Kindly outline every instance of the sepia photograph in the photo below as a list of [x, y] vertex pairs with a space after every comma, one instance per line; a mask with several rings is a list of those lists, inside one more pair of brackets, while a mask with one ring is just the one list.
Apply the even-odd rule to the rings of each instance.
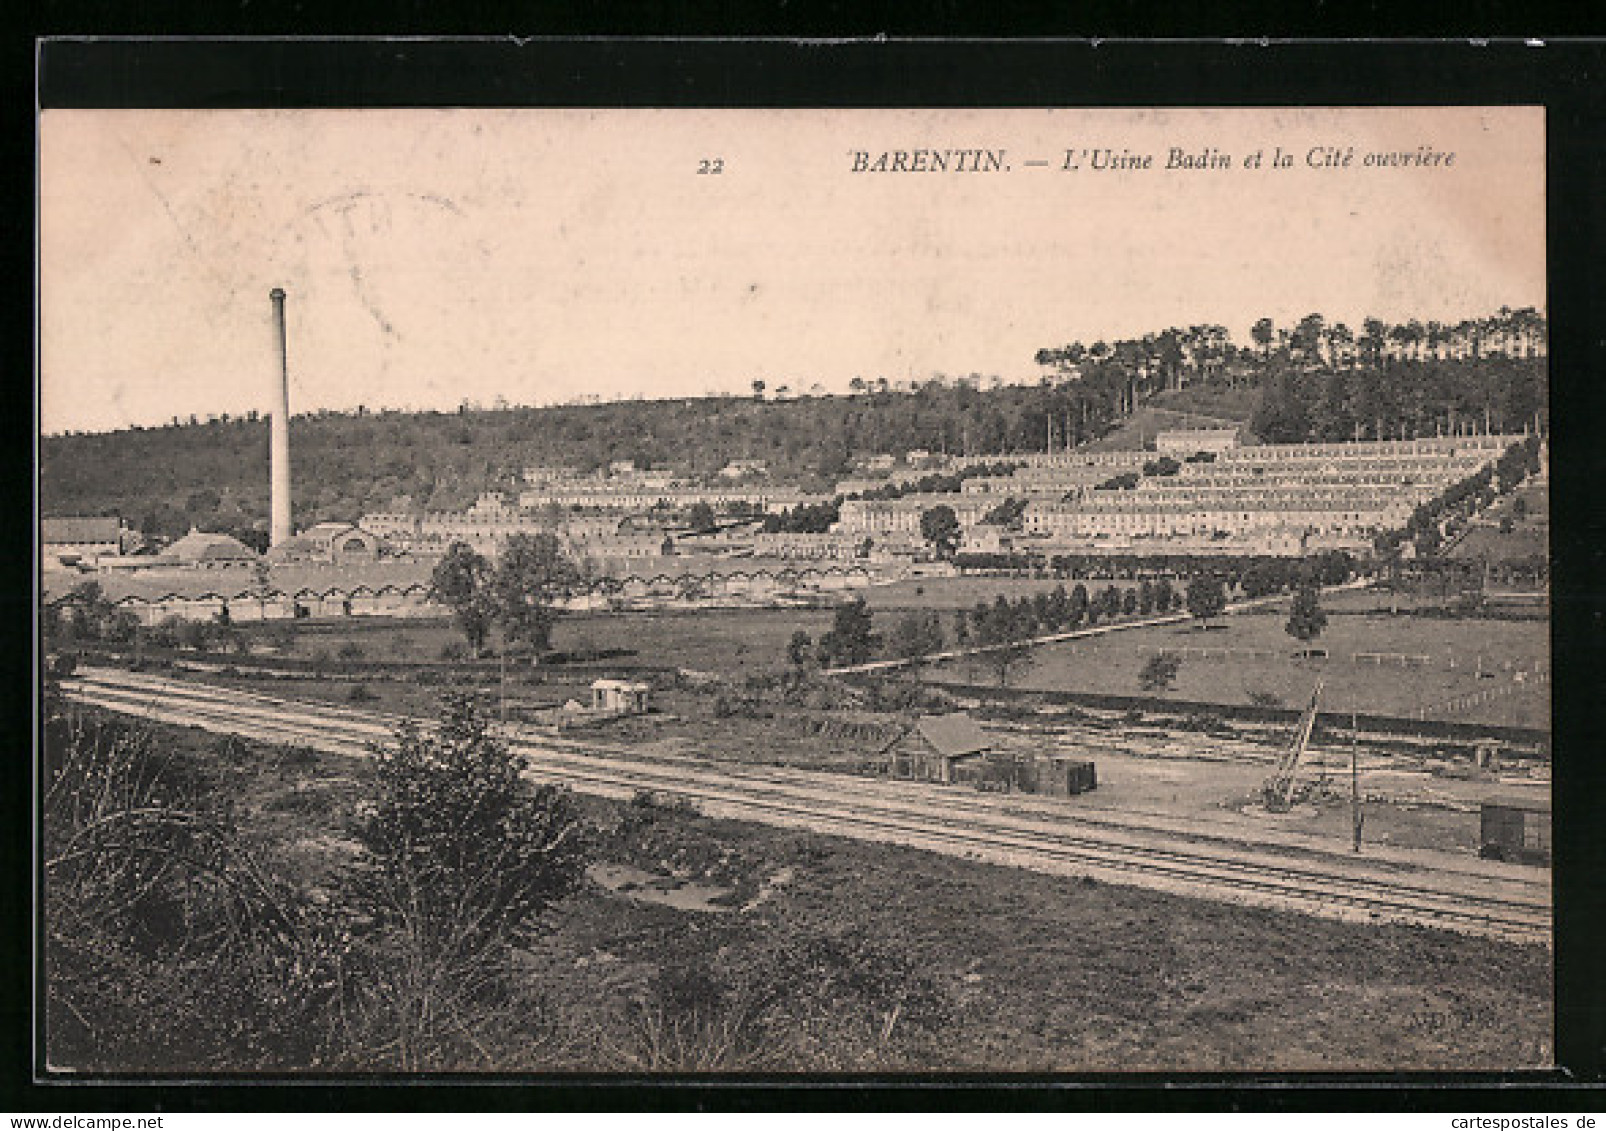
[[1546, 109], [1544, 107], [44, 109], [38, 121], [38, 990], [41, 1070], [56, 1079], [455, 1073], [546, 1076], [1516, 1072], [1554, 1065]]

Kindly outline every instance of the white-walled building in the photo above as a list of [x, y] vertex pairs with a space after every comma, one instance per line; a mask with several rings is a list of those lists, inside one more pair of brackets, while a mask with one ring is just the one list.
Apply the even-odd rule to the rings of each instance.
[[1157, 454], [1169, 455], [1180, 458], [1201, 452], [1224, 453], [1239, 447], [1238, 429], [1225, 429], [1181, 429], [1157, 432], [1155, 439], [1155, 450]]

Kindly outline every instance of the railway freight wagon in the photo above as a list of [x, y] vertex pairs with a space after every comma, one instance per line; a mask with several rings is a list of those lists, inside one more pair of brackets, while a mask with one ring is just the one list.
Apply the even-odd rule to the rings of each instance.
[[1548, 864], [1551, 859], [1551, 812], [1548, 807], [1525, 803], [1486, 803], [1481, 806], [1480, 835], [1480, 855], [1485, 858], [1532, 864]]
[[969, 776], [959, 780], [967, 780], [984, 790], [999, 790], [1056, 796], [1075, 796], [1097, 788], [1096, 768], [1093, 761], [1061, 755], [1022, 756], [1004, 753], [991, 756]]
[[1089, 760], [1067, 757], [1039, 757], [1017, 763], [1015, 779], [1016, 788], [1024, 792], [1064, 796], [1076, 796], [1097, 788], [1096, 764]]

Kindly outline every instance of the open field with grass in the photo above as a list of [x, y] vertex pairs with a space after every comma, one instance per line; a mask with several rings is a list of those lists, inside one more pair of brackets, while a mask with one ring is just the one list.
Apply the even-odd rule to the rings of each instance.
[[[686, 609], [672, 611], [564, 614], [557, 620], [552, 637], [553, 648], [560, 653], [604, 654], [599, 663], [628, 663], [660, 668], [682, 668], [737, 676], [787, 667], [787, 644], [798, 629], [817, 639], [833, 622], [830, 608]], [[374, 618], [300, 623], [290, 633], [280, 626], [256, 634], [283, 637], [281, 656], [303, 658], [435, 662], [448, 655], [467, 656], [462, 634], [447, 619], [399, 622]], [[1050, 591], [1062, 583], [1069, 590], [1075, 582], [1005, 578], [933, 578], [908, 580], [860, 591], [876, 618], [876, 631], [887, 634], [901, 612], [924, 608], [949, 613], [1003, 596], [1010, 600]], [[944, 616], [944, 631], [952, 635], [952, 618]], [[488, 645], [492, 653], [498, 641], [493, 633]]]
[[[1376, 928], [1260, 911], [980, 864], [919, 851], [715, 819], [673, 806], [585, 800], [593, 879], [546, 912], [520, 952], [520, 1004], [481, 1028], [470, 1070], [637, 1072], [659, 1070], [974, 1071], [1473, 1070], [1545, 1065], [1550, 1059], [1552, 972], [1549, 951], [1415, 928]], [[370, 762], [160, 727], [160, 742], [186, 754], [213, 789], [233, 798], [233, 818], [263, 866], [298, 898], [339, 905], [342, 874], [352, 861], [351, 821], [372, 784]], [[793, 985], [781, 1025], [750, 1024], [752, 995], [771, 984]], [[191, 1058], [206, 1053], [193, 1032], [178, 1046]], [[687, 1041], [665, 1045], [665, 1023], [679, 1023]]]
[[[1529, 727], [1549, 726], [1550, 682], [1533, 674], [1549, 668], [1548, 623], [1542, 620], [1455, 619], [1388, 614], [1386, 595], [1359, 593], [1335, 599], [1326, 629], [1313, 645], [1327, 651], [1328, 659], [1295, 659], [1299, 644], [1285, 633], [1286, 601], [1265, 610], [1223, 617], [1212, 631], [1200, 631], [1190, 624], [1143, 628], [1035, 648], [1033, 661], [1009, 678], [1012, 685], [1025, 688], [1123, 695], [1141, 695], [1140, 673], [1148, 659], [1163, 650], [1181, 655], [1183, 661], [1168, 695], [1183, 700], [1244, 705], [1266, 695], [1289, 707], [1306, 703], [1317, 679], [1323, 679], [1325, 709], [1413, 717], [1426, 708], [1426, 717]], [[985, 684], [997, 681], [995, 672], [981, 659], [933, 664], [928, 677], [937, 682]], [[1487, 693], [1486, 701], [1468, 704], [1457, 701]], [[1343, 611], [1344, 604], [1378, 611]], [[1382, 662], [1364, 658], [1381, 653]]]
[[[1206, 632], [1184, 624], [1133, 629], [1033, 649], [1030, 662], [1009, 673], [1010, 686], [1028, 689], [1133, 696], [1145, 694], [1139, 676], [1144, 664], [1161, 649], [1179, 655], [1182, 663], [1171, 688], [1154, 696], [1161, 701], [1302, 706], [1317, 678], [1325, 680], [1325, 709], [1404, 717], [1544, 728], [1549, 722], [1548, 625], [1541, 610], [1519, 610], [1504, 619], [1442, 616], [1454, 595], [1350, 590], [1323, 596], [1329, 626], [1314, 643], [1328, 658], [1294, 658], [1299, 645], [1285, 633], [1287, 598], [1264, 609], [1227, 616]], [[509, 661], [506, 678], [510, 703], [534, 710], [580, 696], [597, 676], [646, 672], [661, 685], [659, 674], [687, 670], [737, 680], [786, 672], [788, 640], [799, 629], [819, 640], [834, 618], [826, 609], [712, 609], [680, 611], [570, 614], [559, 619], [552, 635], [557, 657], [534, 668], [526, 661]], [[438, 687], [460, 681], [496, 686], [501, 678], [493, 659], [474, 672], [451, 656], [465, 655], [461, 634], [450, 622], [354, 619], [245, 630], [255, 655], [328, 661], [322, 679], [297, 679], [314, 699], [373, 696], [384, 709], [400, 710], [431, 701]], [[868, 591], [877, 631], [888, 635], [902, 612], [915, 608], [937, 609], [951, 641], [953, 611], [1002, 595], [1008, 599], [1050, 590], [1059, 582], [1008, 578], [916, 579]], [[933, 684], [996, 685], [998, 671], [982, 657], [932, 664], [923, 677]], [[386, 677], [382, 664], [399, 660], [432, 669]], [[216, 655], [211, 662], [249, 664], [252, 658]]]
[[[595, 662], [576, 666], [642, 665], [659, 668], [685, 668], [733, 674], [786, 666], [786, 647], [793, 633], [800, 628], [816, 636], [831, 626], [830, 610], [798, 609], [689, 609], [675, 612], [573, 613], [559, 617], [552, 634], [552, 647], [559, 653], [601, 654]], [[447, 619], [402, 622], [377, 619], [308, 622], [296, 625], [278, 653], [296, 659], [315, 659], [435, 662], [447, 657], [467, 658], [468, 652], [461, 632]], [[498, 640], [494, 633], [488, 643], [486, 655], [494, 656]]]

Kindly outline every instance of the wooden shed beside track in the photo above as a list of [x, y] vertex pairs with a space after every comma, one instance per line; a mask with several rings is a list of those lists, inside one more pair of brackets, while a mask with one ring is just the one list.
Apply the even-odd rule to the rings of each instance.
[[888, 776], [897, 779], [970, 784], [981, 790], [1022, 792], [1055, 796], [1075, 796], [1097, 788], [1096, 766], [1091, 760], [1066, 754], [1022, 754], [997, 748], [996, 743], [971, 717], [961, 712], [946, 715], [922, 717], [894, 741], [884, 747]]
[[948, 783], [985, 776], [987, 755], [993, 748], [993, 742], [968, 715], [961, 712], [938, 716], [924, 716], [888, 749], [890, 777]]

